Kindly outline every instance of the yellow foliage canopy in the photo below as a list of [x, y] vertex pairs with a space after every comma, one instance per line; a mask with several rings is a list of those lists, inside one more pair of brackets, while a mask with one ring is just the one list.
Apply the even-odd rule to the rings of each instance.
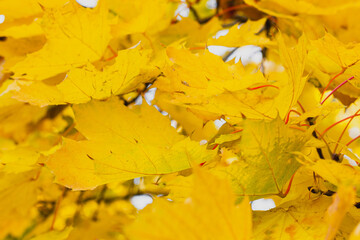
[[[84, 1], [22, 0], [0, 0], [0, 204], [0, 240], [31, 239], [77, 240], [82, 239], [202, 239], [207, 240], [296, 239], [360, 239], [360, 139], [360, 3], [355, 0], [334, 1], [284, 0], [188, 0], [127, 0], [121, 1], [99, 0], [95, 7]], [[261, 211], [255, 206], [261, 202], [272, 202], [271, 211], [262, 205]], [[256, 49], [253, 54], [245, 54], [249, 49]]]

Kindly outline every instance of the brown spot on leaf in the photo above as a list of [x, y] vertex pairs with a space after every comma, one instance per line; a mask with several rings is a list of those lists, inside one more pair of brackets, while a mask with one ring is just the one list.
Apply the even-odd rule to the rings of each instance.
[[285, 227], [285, 232], [289, 234], [291, 239], [295, 239], [294, 238], [296, 231], [295, 232], [296, 228], [295, 225], [292, 225], [288, 226], [286, 229]]

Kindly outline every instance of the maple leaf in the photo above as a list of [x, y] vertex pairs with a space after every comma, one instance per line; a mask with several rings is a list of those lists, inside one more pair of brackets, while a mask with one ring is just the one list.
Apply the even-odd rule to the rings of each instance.
[[[208, 112], [216, 116], [226, 115], [230, 117], [241, 117], [243, 113], [248, 118], [267, 119], [275, 118], [278, 113], [284, 117], [296, 102], [300, 95], [307, 79], [303, 77], [304, 66], [306, 55], [305, 42], [305, 38], [301, 38], [298, 45], [295, 49], [289, 49], [282, 40], [279, 40], [280, 44], [280, 55], [287, 70], [287, 78], [282, 78], [279, 82], [281, 87], [267, 83], [263, 75], [259, 72], [255, 73], [251, 72], [245, 73], [235, 66], [229, 66], [216, 57], [209, 54], [205, 56], [195, 56], [186, 51], [172, 49], [168, 49], [168, 55], [175, 63], [171, 70], [165, 73], [166, 78], [162, 81], [158, 81], [155, 85], [160, 90], [171, 93], [163, 96], [169, 102], [185, 106], [190, 107], [196, 111], [203, 111]], [[269, 90], [268, 96], [252, 87], [258, 85], [263, 82], [263, 86], [269, 86], [277, 89], [273, 90]], [[197, 71], [203, 68], [203, 72]], [[284, 104], [286, 101], [289, 105]], [[228, 102], [232, 103], [230, 106]]]
[[[360, 48], [358, 44], [344, 44], [327, 32], [322, 38], [314, 41], [312, 41], [313, 50], [308, 54], [317, 58], [310, 61], [311, 65], [311, 69], [314, 69], [314, 75], [318, 77], [321, 82], [325, 87], [325, 91], [332, 87], [336, 90], [339, 86], [339, 91], [354, 96], [358, 96], [356, 89], [360, 87], [358, 71], [360, 65], [358, 56]], [[323, 96], [322, 104], [325, 100], [325, 96]], [[346, 83], [350, 83], [343, 86], [342, 85]], [[348, 79], [352, 81], [345, 81]], [[352, 87], [350, 86], [355, 86], [356, 88]]]
[[224, 36], [220, 36], [218, 39], [210, 39], [208, 42], [209, 45], [217, 45], [231, 47], [236, 47], [248, 45], [250, 44], [260, 46], [275, 45], [269, 39], [259, 34], [264, 27], [266, 19], [264, 18], [257, 21], [248, 21], [241, 25], [235, 25], [229, 29], [229, 33]]
[[87, 9], [82, 7], [74, 1], [72, 1], [60, 8], [51, 9], [46, 8], [43, 20], [43, 28], [47, 38], [47, 42], [42, 49], [27, 56], [24, 60], [19, 62], [9, 70], [15, 73], [14, 78], [23, 78], [31, 80], [42, 80], [55, 75], [66, 71], [75, 66], [80, 66], [90, 62], [95, 61], [101, 58], [110, 38], [110, 27], [107, 18], [108, 9], [103, 1], [94, 9]]
[[1, 56], [7, 59], [3, 66], [4, 69], [7, 70], [25, 58], [27, 54], [40, 50], [43, 46], [45, 42], [45, 40], [44, 36], [31, 36], [33, 37], [21, 38], [18, 39], [10, 37], [0, 43]]
[[[145, 0], [147, 1], [139, 0], [126, 0], [121, 2], [112, 2], [110, 5], [112, 10], [118, 18], [118, 24], [113, 29], [113, 30], [117, 36], [123, 36], [127, 34], [140, 33], [148, 34], [152, 34], [162, 30], [170, 24], [172, 16], [172, 10], [176, 5], [170, 1], [155, 0], [155, 1]], [[154, 14], [155, 11], [158, 14]]]
[[164, 199], [156, 199], [154, 204], [141, 212], [139, 218], [131, 225], [125, 231], [131, 239], [172, 239], [175, 234], [178, 239], [241, 239], [243, 240], [250, 239], [251, 233], [251, 213], [247, 198], [242, 203], [235, 207], [235, 197], [228, 182], [220, 179], [204, 171], [197, 169], [193, 181], [194, 187], [190, 197], [183, 203], [171, 203]]
[[[331, 204], [331, 198], [324, 196], [317, 199], [296, 202], [289, 202], [279, 206], [276, 208], [266, 212], [260, 211], [254, 213], [254, 223], [253, 239], [277, 239], [281, 238], [286, 239], [325, 239], [327, 234], [328, 226], [324, 216], [328, 208]], [[346, 238], [348, 234], [345, 226], [337, 234], [337, 239]], [[346, 216], [346, 222], [354, 227], [351, 223], [355, 220], [350, 216]], [[347, 200], [343, 199], [341, 200], [345, 201]]]
[[57, 177], [57, 182], [74, 189], [90, 189], [107, 182], [132, 179], [140, 176], [166, 174], [191, 168], [192, 164], [208, 161], [214, 156], [214, 152], [209, 151], [199, 144], [181, 136], [171, 127], [169, 122], [155, 109], [143, 103], [138, 113], [128, 109], [116, 100], [102, 102], [93, 101], [84, 105], [74, 106], [77, 128], [88, 140], [78, 142], [70, 139], [64, 139], [63, 147], [51, 156], [47, 164]]
[[[28, 222], [27, 224], [26, 216], [29, 216], [32, 208], [35, 204], [37, 200], [37, 193], [36, 193], [38, 182], [30, 180], [35, 177], [38, 170], [34, 170], [27, 171], [20, 173], [7, 173], [2, 171], [0, 172], [1, 178], [0, 184], [1, 194], [1, 204], [8, 207], [3, 209], [0, 215], [0, 224], [1, 228], [0, 233], [0, 237], [3, 238], [7, 235], [11, 233], [16, 235], [20, 233], [26, 229]], [[19, 198], [18, 195], [26, 196], [26, 198]]]
[[327, 211], [329, 225], [328, 231], [325, 239], [332, 239], [334, 238], [341, 223], [347, 212], [348, 212], [355, 202], [355, 188], [351, 187], [340, 187], [338, 191], [334, 196], [333, 198], [333, 202], [329, 207]]
[[338, 163], [334, 161], [328, 160], [322, 160], [322, 159], [308, 165], [309, 168], [313, 170], [318, 174], [331, 183], [337, 186], [355, 186], [357, 189], [360, 183], [360, 178], [359, 171], [358, 167], [354, 167], [343, 163]]
[[276, 16], [290, 18], [299, 14], [320, 15], [324, 15], [333, 14], [343, 9], [359, 6], [359, 2], [352, 0], [340, 5], [337, 1], [332, 1], [324, 2], [326, 1], [311, 2], [304, 0], [299, 1], [293, 0], [288, 1], [286, 0], [277, 1], [271, 0], [264, 0], [260, 1], [252, 0], [245, 0], [246, 3], [260, 9], [260, 10]]
[[[266, 81], [262, 74], [258, 72], [256, 73], [247, 72], [239, 66], [230, 66], [222, 61], [219, 57], [207, 52], [205, 56], [204, 55], [196, 56], [185, 50], [168, 49], [168, 56], [176, 63], [167, 71], [165, 71], [165, 77], [159, 79], [155, 86], [161, 91], [159, 95], [165, 101], [189, 108], [203, 116], [205, 111], [211, 118], [215, 119], [222, 115], [227, 115], [236, 117], [240, 117], [242, 113], [250, 117], [255, 116], [259, 118], [268, 117], [253, 107], [248, 101], [257, 102], [262, 101], [256, 98], [253, 101], [247, 94], [247, 88], [258, 83], [262, 83]], [[160, 95], [163, 92], [169, 94]], [[231, 106], [226, 103], [232, 102]], [[248, 98], [246, 102], [244, 98]]]
[[175, 24], [171, 25], [163, 31], [159, 33], [159, 37], [165, 45], [170, 45], [179, 41], [179, 38], [187, 47], [195, 49], [193, 50], [200, 49], [198, 50], [205, 49], [204, 42], [210, 43], [212, 37], [215, 33], [221, 29], [220, 21], [216, 18], [215, 18], [204, 24], [199, 24], [196, 20], [189, 18], [184, 18], [183, 20], [178, 22]]
[[[302, 150], [309, 138], [309, 134], [299, 133], [289, 128], [278, 118], [270, 122], [264, 121], [245, 121], [243, 129], [241, 133], [239, 161], [234, 162], [228, 167], [216, 169], [220, 174], [225, 176], [231, 180], [232, 186], [236, 189], [236, 193], [240, 196], [246, 195], [256, 197], [269, 194], [275, 194], [283, 195], [283, 189], [285, 185], [291, 177], [301, 165], [297, 160], [297, 156], [291, 152], [297, 152]], [[261, 179], [257, 179], [256, 176], [261, 176]]]
[[51, 8], [56, 8], [60, 7], [67, 2], [63, 0], [60, 1], [56, 0], [45, 1], [43, 0], [26, 0], [22, 2], [22, 7], [24, 8], [19, 8], [18, 4], [12, 1], [5, 0], [0, 2], [1, 14], [6, 14], [6, 23], [8, 22], [12, 23], [18, 21], [16, 20], [21, 20], [28, 17], [35, 17], [42, 13], [42, 7]]
[[155, 67], [148, 64], [149, 59], [149, 55], [136, 48], [119, 51], [114, 64], [106, 67], [101, 71], [97, 70], [92, 64], [79, 68], [72, 68], [69, 72], [64, 80], [55, 86], [50, 85], [43, 82], [33, 81], [35, 82], [23, 81], [17, 81], [13, 88], [15, 89], [13, 97], [20, 101], [28, 102], [34, 105], [44, 106], [49, 105], [56, 105], [70, 103], [84, 103], [94, 99], [105, 99], [113, 95], [117, 95], [126, 93], [136, 89], [140, 83], [144, 83], [154, 78], [159, 74]]

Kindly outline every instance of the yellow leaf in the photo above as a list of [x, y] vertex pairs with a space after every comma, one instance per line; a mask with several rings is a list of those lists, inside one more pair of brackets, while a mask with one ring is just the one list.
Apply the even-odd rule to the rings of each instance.
[[[273, 97], [278, 90], [276, 89], [269, 89], [269, 97], [264, 97], [260, 95], [262, 91], [256, 91], [248, 90], [249, 87], [258, 85], [262, 83], [266, 84], [266, 79], [261, 72], [257, 71], [254, 74], [254, 69], [245, 69], [240, 63], [233, 65], [223, 62], [221, 58], [206, 51], [204, 55], [197, 56], [185, 50], [179, 50], [172, 48], [168, 48], [168, 56], [175, 64], [164, 71], [165, 77], [159, 78], [155, 85], [160, 91], [162, 100], [191, 109], [193, 113], [203, 117], [205, 119], [216, 119], [223, 115], [231, 117], [242, 117], [242, 114], [250, 118], [272, 118], [267, 114], [270, 112], [275, 118], [277, 113], [276, 107], [269, 98]], [[169, 94], [161, 94], [163, 92]], [[270, 107], [272, 111], [269, 111]]]
[[285, 117], [289, 110], [295, 105], [303, 90], [307, 79], [307, 77], [303, 77], [304, 70], [305, 66], [305, 62], [307, 57], [307, 52], [306, 47], [307, 39], [303, 35], [299, 40], [297, 45], [293, 48], [289, 48], [285, 43], [283, 36], [279, 34], [279, 47], [281, 62], [286, 69], [286, 72], [288, 76], [288, 80], [286, 84], [282, 87], [279, 95], [277, 99], [279, 101], [277, 105], [281, 117]]
[[308, 165], [308, 168], [312, 170], [318, 174], [323, 178], [333, 184], [337, 186], [351, 186], [355, 187], [359, 192], [360, 186], [360, 172], [359, 167], [355, 166], [349, 166], [351, 165], [336, 162], [333, 160], [328, 160], [320, 159], [314, 163]]
[[149, 58], [148, 54], [139, 51], [139, 47], [134, 49], [130, 49], [119, 51], [114, 64], [104, 68], [103, 72], [97, 71], [93, 65], [88, 65], [83, 68], [77, 68], [71, 69], [66, 79], [57, 86], [64, 96], [64, 102], [71, 103], [79, 103], [88, 101], [92, 99], [104, 99], [110, 97], [112, 94], [117, 95], [129, 92], [137, 87], [139, 83], [147, 81], [149, 79], [136, 78], [147, 65]]
[[304, 133], [291, 129], [284, 124], [281, 119], [277, 118], [269, 122], [264, 120], [260, 121], [245, 121], [240, 144], [240, 155], [241, 159], [232, 163], [230, 166], [213, 170], [214, 172], [231, 180], [232, 185], [239, 196], [247, 195], [254, 198], [258, 198], [263, 195], [277, 195], [282, 196], [285, 185], [300, 166], [296, 156], [293, 152], [301, 151], [310, 137], [310, 133]]
[[[137, 48], [119, 51], [115, 64], [106, 67], [101, 71], [97, 70], [91, 63], [81, 68], [72, 68], [62, 82], [56, 86], [52, 86], [42, 82], [17, 81], [19, 89], [13, 93], [13, 97], [20, 101], [28, 102], [34, 105], [44, 106], [49, 105], [54, 105], [70, 103], [84, 103], [94, 99], [105, 99], [111, 96], [129, 92], [137, 88], [140, 83], [149, 81], [158, 74], [154, 67], [148, 65], [149, 56]], [[148, 74], [141, 74], [145, 72]]]
[[18, 147], [16, 148], [11, 150], [5, 151], [0, 151], [0, 158], [1, 158], [0, 162], [4, 166], [0, 169], [4, 172], [9, 173], [18, 173], [28, 171], [34, 169], [35, 165], [37, 162], [40, 156], [38, 152], [33, 149], [24, 147]]
[[168, 45], [182, 39], [186, 46], [191, 47], [204, 47], [206, 42], [209, 45], [208, 39], [214, 35], [217, 31], [221, 29], [220, 22], [218, 18], [214, 18], [210, 20], [210, 21], [206, 23], [201, 25], [196, 21], [190, 18], [184, 18], [179, 22], [175, 24], [170, 25], [167, 29], [161, 32], [159, 36], [163, 44]]
[[[34, 180], [39, 169], [36, 170], [26, 171], [18, 174], [1, 172], [0, 174], [1, 178], [0, 183], [0, 203], [3, 207], [0, 215], [0, 237], [3, 238], [8, 234], [19, 235], [25, 230], [28, 225], [28, 219], [31, 215], [31, 210], [34, 206], [37, 200], [37, 191], [36, 191], [38, 184]], [[25, 197], [19, 197], [19, 195], [23, 196]]]
[[129, 239], [142, 239], [146, 240], [157, 239], [177, 239], [181, 240], [210, 239], [216, 240], [227, 239], [246, 240], [250, 239], [252, 226], [251, 221], [251, 212], [249, 203], [246, 197], [241, 204], [235, 207], [235, 197], [228, 182], [217, 178], [203, 170], [197, 169], [195, 173], [191, 197], [186, 199], [184, 203], [172, 203], [164, 199], [156, 199], [154, 203], [141, 212], [138, 218], [125, 231]]
[[[96, 208], [99, 208], [99, 215], [96, 221], [92, 221], [91, 219], [85, 219], [71, 231], [67, 240], [92, 239], [102, 239], [106, 240], [115, 239], [121, 239], [122, 234], [119, 226], [123, 225], [130, 221], [124, 213], [119, 214], [120, 211], [113, 206], [117, 203], [109, 205], [98, 206], [97, 207], [95, 203]], [[128, 202], [122, 201], [124, 202], [116, 202], [118, 203], [126, 204], [132, 205]]]
[[6, 137], [13, 139], [17, 141], [21, 141], [25, 139], [31, 132], [28, 126], [32, 125], [42, 118], [46, 112], [46, 109], [42, 108], [35, 107], [30, 105], [19, 102], [11, 98], [11, 94], [4, 94], [0, 99], [0, 124], [1, 126], [0, 131], [0, 135]]
[[358, 224], [355, 228], [351, 234], [349, 238], [349, 240], [359, 240], [360, 238], [360, 224]]
[[27, 58], [19, 62], [10, 70], [15, 73], [14, 77], [19, 78], [24, 78], [30, 80], [42, 80], [55, 75], [66, 71], [73, 67], [84, 65], [88, 62], [96, 61], [101, 58], [110, 39], [110, 29], [107, 17], [108, 9], [103, 1], [100, 1], [98, 5], [95, 9], [84, 8], [73, 0], [62, 7], [53, 9], [45, 8], [45, 14], [43, 18], [43, 29], [47, 38], [47, 42], [44, 47], [40, 50], [27, 56]]
[[42, 82], [36, 81], [23, 81], [15, 80], [14, 85], [13, 98], [19, 101], [42, 107], [49, 105], [57, 105], [66, 103], [63, 100], [64, 98], [62, 93], [54, 86], [49, 85]]
[[9, 27], [4, 30], [0, 31], [0, 35], [8, 37], [11, 37], [15, 39], [26, 38], [32, 37], [34, 36], [43, 35], [44, 33], [39, 23], [39, 20], [33, 22], [29, 24], [24, 24], [17, 26]]
[[327, 213], [329, 226], [327, 234], [325, 240], [329, 240], [334, 239], [334, 238], [341, 223], [346, 213], [348, 212], [355, 202], [355, 189], [352, 187], [340, 187], [337, 192], [333, 197], [333, 203], [331, 204], [327, 210]]
[[325, 15], [337, 13], [341, 10], [359, 6], [359, 2], [355, 0], [348, 0], [341, 2], [335, 0], [325, 1], [291, 0], [264, 0], [260, 1], [252, 0], [245, 0], [246, 4], [248, 4], [257, 8], [262, 11], [274, 16], [292, 18], [300, 14], [319, 15]]
[[[5, 23], [16, 21], [14, 20], [30, 17], [34, 17], [42, 13], [42, 9], [41, 6], [49, 8], [54, 7], [60, 7], [65, 3], [68, 1], [64, 0], [24, 0], [18, 1], [6, 0], [2, 0], [0, 3], [0, 14], [5, 14], [6, 16]], [[19, 4], [21, 4], [21, 7], [19, 7]]]
[[147, 33], [152, 34], [164, 29], [170, 24], [175, 10], [176, 5], [170, 1], [154, 0], [124, 0], [120, 2], [114, 1], [110, 1], [110, 6], [112, 10], [118, 18], [118, 23], [113, 29], [114, 35], [119, 36], [124, 36], [128, 34], [139, 33]]
[[[325, 220], [324, 214], [327, 208], [331, 203], [331, 198], [324, 196], [321, 197], [313, 200], [294, 201], [283, 204], [269, 211], [264, 211], [254, 212], [254, 226], [253, 239], [259, 240], [266, 239], [284, 239], [321, 240], [325, 239], [327, 232], [327, 224]], [[338, 233], [340, 239], [346, 239], [347, 233], [341, 229]]]
[[10, 68], [20, 61], [27, 57], [26, 56], [26, 55], [39, 50], [42, 48], [45, 43], [45, 37], [43, 36], [34, 36], [32, 37], [16, 39], [15, 39], [11, 37], [8, 38], [4, 41], [0, 41], [0, 48], [1, 56], [5, 58], [5, 62], [3, 66], [4, 70], [4, 72], [8, 72]]
[[67, 228], [61, 231], [50, 231], [39, 235], [35, 237], [31, 238], [31, 240], [46, 240], [50, 239], [55, 240], [64, 240], [68, 239], [68, 237], [73, 228], [71, 227], [67, 227]]
[[[360, 87], [360, 77], [359, 73], [360, 65], [360, 60], [359, 56], [360, 52], [360, 45], [352, 43], [346, 44], [341, 42], [329, 33], [326, 33], [323, 37], [317, 40], [310, 42], [313, 47], [310, 53], [312, 57], [309, 63], [311, 63], [311, 69], [315, 71], [316, 75], [326, 87], [330, 79], [334, 77], [333, 85], [336, 86], [350, 77], [355, 77], [348, 83], [352, 84], [358, 88]], [[346, 90], [347, 85], [338, 89], [343, 92], [345, 87]], [[344, 92], [349, 93], [349, 90]]]
[[90, 189], [107, 182], [125, 180], [147, 175], [157, 175], [175, 172], [190, 168], [194, 164], [211, 160], [217, 152], [208, 150], [197, 142], [191, 141], [176, 133], [175, 129], [170, 126], [170, 122], [154, 108], [144, 104], [134, 112], [130, 110], [114, 99], [106, 102], [99, 102], [93, 101], [87, 104], [73, 106], [77, 123], [76, 127], [88, 140], [78, 142], [68, 139], [64, 140], [63, 147], [51, 156], [47, 164], [56, 176], [59, 183], [74, 189]]
[[258, 33], [263, 29], [265, 24], [266, 18], [265, 18], [255, 21], [248, 20], [247, 22], [241, 25], [235, 25], [229, 29], [229, 32], [225, 36], [221, 36], [216, 39], [209, 39], [207, 45], [217, 45], [229, 47], [238, 47], [248, 45], [267, 46], [276, 45], [270, 39], [266, 37], [259, 34]]

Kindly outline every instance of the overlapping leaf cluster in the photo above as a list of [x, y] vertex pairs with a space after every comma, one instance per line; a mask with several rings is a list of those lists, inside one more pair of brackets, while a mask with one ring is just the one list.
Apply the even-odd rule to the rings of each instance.
[[[360, 26], [360, 1], [256, 0], [211, 1], [201, 0], [129, 0], [115, 1], [99, 0], [95, 8], [85, 7], [73, 0], [0, 0], [0, 12], [6, 19], [0, 26], [1, 79], [0, 84], [0, 239], [245, 239], [359, 239], [360, 171], [358, 165], [360, 153]], [[234, 55], [248, 45], [258, 46], [262, 56], [261, 62], [234, 61]], [[272, 199], [277, 207], [268, 211], [251, 211], [250, 202], [262, 198]], [[130, 202], [133, 197], [145, 194], [155, 201], [139, 213]], [[213, 51], [216, 46], [227, 47], [223, 54]]]

